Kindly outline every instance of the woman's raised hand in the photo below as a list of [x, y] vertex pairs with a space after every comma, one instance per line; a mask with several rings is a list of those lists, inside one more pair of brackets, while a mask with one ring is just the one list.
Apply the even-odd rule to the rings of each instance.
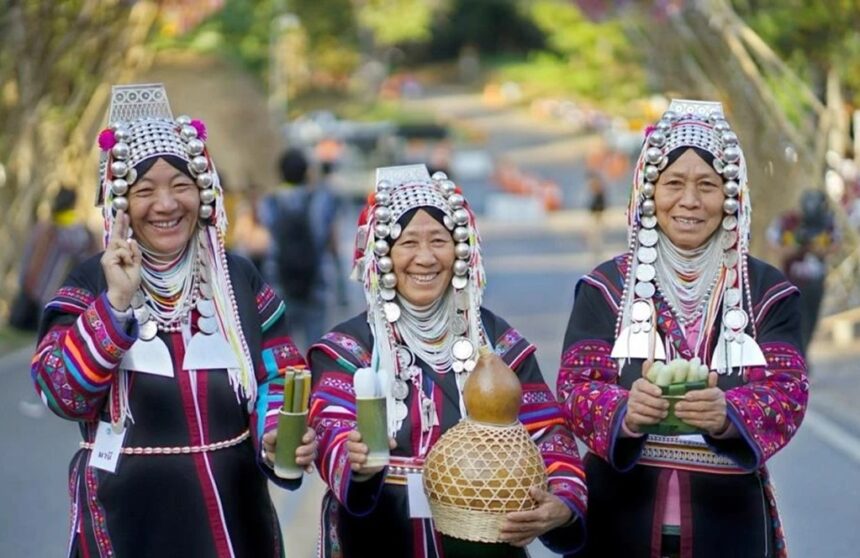
[[101, 258], [101, 264], [107, 284], [107, 296], [110, 303], [113, 308], [120, 311], [126, 310], [130, 305], [132, 297], [139, 287], [141, 279], [141, 262], [142, 258], [140, 248], [136, 241], [128, 237], [130, 226], [130, 219], [124, 211], [120, 210], [116, 215], [107, 246]]

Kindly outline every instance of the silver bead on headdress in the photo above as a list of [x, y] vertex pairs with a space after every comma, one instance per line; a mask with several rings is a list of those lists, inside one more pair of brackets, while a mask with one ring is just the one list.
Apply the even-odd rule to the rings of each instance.
[[[222, 190], [217, 171], [205, 146], [206, 130], [204, 123], [186, 116], [173, 117], [163, 84], [113, 85], [108, 120], [110, 126], [99, 134], [98, 142], [101, 152], [97, 203], [103, 205], [106, 246], [114, 224], [116, 211], [129, 209], [128, 193], [139, 177], [135, 168], [143, 161], [163, 156], [174, 156], [187, 163], [188, 172], [195, 179], [200, 195], [199, 225], [190, 239], [187, 249], [176, 263], [171, 281], [163, 281], [159, 271], [147, 268], [145, 257], [140, 288], [132, 299], [133, 314], [139, 325], [139, 336], [123, 359], [120, 369], [163, 374], [168, 373], [173, 366], [169, 351], [157, 332], [182, 332], [187, 344], [182, 367], [188, 370], [227, 369], [233, 389], [245, 396], [250, 407], [257, 396], [253, 364], [238, 314], [225, 252], [224, 239], [226, 224]], [[114, 389], [119, 389], [119, 409], [110, 408], [114, 424], [123, 424], [126, 416], [130, 416], [127, 400], [127, 382], [124, 373]], [[174, 307], [167, 309], [152, 299], [178, 296]], [[197, 332], [191, 336], [192, 308], [197, 312]]]
[[667, 350], [656, 330], [653, 298], [656, 292], [657, 261], [661, 256], [657, 245], [663, 232], [658, 229], [654, 196], [658, 179], [668, 164], [668, 154], [680, 147], [697, 147], [713, 155], [714, 170], [723, 178], [724, 216], [718, 233], [722, 254], [715, 285], [708, 298], [721, 297], [722, 305], [704, 317], [701, 337], [709, 343], [710, 325], [719, 313], [722, 323], [719, 340], [711, 364], [712, 369], [722, 371], [763, 361], [763, 355], [746, 331], [751, 322], [743, 301], [749, 302], [749, 285], [746, 268], [749, 243], [751, 206], [747, 189], [747, 167], [738, 139], [725, 118], [722, 105], [716, 102], [673, 100], [659, 121], [646, 131], [646, 138], [634, 172], [633, 187], [627, 212], [631, 262], [625, 282], [623, 305], [616, 328], [616, 340], [612, 355], [618, 358], [667, 358]]
[[[408, 303], [397, 296], [397, 280], [390, 255], [391, 248], [403, 232], [398, 220], [410, 210], [422, 207], [434, 207], [443, 213], [444, 226], [451, 232], [455, 245], [455, 256], [451, 285], [439, 305], [450, 304], [449, 322], [445, 329], [450, 332], [450, 343], [445, 347], [448, 369], [437, 370], [442, 373], [452, 370], [457, 374], [458, 385], [465, 381], [465, 375], [476, 367], [480, 346], [487, 344], [480, 317], [480, 307], [485, 281], [475, 217], [456, 185], [444, 173], [436, 172], [431, 178], [424, 164], [377, 168], [377, 185], [359, 225], [356, 240], [356, 258], [353, 277], [363, 282], [368, 310], [368, 321], [375, 338], [374, 361], [386, 376], [381, 383], [383, 391], [388, 398], [389, 431], [392, 435], [398, 431], [407, 415], [405, 400], [409, 392], [409, 382], [414, 383], [417, 373], [412, 349], [399, 343], [396, 328], [406, 328], [404, 312], [409, 312]], [[432, 426], [433, 417], [421, 417], [426, 429]], [[419, 385], [416, 392], [422, 392]]]

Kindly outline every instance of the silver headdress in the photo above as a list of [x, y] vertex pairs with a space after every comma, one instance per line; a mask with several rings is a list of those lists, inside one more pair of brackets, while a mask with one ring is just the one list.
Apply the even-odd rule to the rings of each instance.
[[215, 224], [223, 235], [226, 225], [222, 190], [216, 169], [205, 146], [206, 129], [204, 124], [187, 116], [173, 117], [163, 84], [136, 84], [132, 85], [113, 86], [109, 116], [109, 127], [99, 134], [99, 145], [102, 150], [97, 203], [103, 204], [107, 235], [116, 209], [128, 210], [127, 192], [138, 178], [135, 168], [142, 161], [156, 157], [169, 155], [177, 157], [187, 162], [189, 172], [195, 179], [200, 191], [201, 202], [200, 219], [205, 223]]
[[730, 128], [720, 103], [674, 99], [657, 124], [646, 131], [646, 138], [634, 172], [633, 185], [627, 213], [631, 262], [625, 282], [623, 305], [616, 328], [616, 340], [612, 355], [618, 358], [648, 358], [665, 359], [672, 348], [664, 345], [656, 329], [653, 298], [656, 292], [657, 262], [660, 257], [658, 242], [662, 233], [658, 228], [654, 196], [659, 176], [668, 164], [668, 154], [680, 147], [698, 147], [714, 156], [713, 167], [723, 179], [724, 215], [719, 231], [722, 253], [716, 283], [708, 298], [701, 335], [705, 343], [709, 343], [710, 325], [719, 314], [722, 323], [717, 346], [711, 361], [711, 370], [728, 371], [734, 367], [754, 364], [764, 360], [760, 349], [746, 332], [749, 325], [754, 338], [754, 327], [749, 318], [749, 285], [746, 266], [749, 244], [751, 207], [747, 186], [747, 167], [737, 136]]
[[[414, 363], [413, 349], [398, 341], [398, 332], [406, 327], [404, 312], [409, 312], [408, 303], [397, 296], [397, 280], [390, 255], [391, 247], [401, 235], [400, 217], [414, 208], [433, 207], [443, 212], [444, 225], [451, 233], [455, 243], [455, 258], [451, 285], [440, 304], [450, 303], [450, 323], [445, 324], [451, 342], [444, 348], [451, 368], [438, 370], [443, 373], [453, 370], [461, 388], [466, 376], [476, 365], [480, 347], [488, 343], [480, 317], [480, 308], [485, 281], [480, 249], [480, 240], [473, 213], [455, 184], [439, 171], [430, 177], [425, 165], [377, 168], [377, 186], [359, 223], [356, 241], [356, 253], [353, 277], [363, 282], [368, 310], [368, 322], [375, 337], [374, 362], [381, 379], [382, 389], [388, 400], [389, 432], [394, 435], [408, 414], [404, 401], [409, 392], [409, 382], [414, 383], [420, 370]], [[433, 426], [432, 409], [425, 409], [429, 416], [421, 416], [425, 431]], [[415, 392], [423, 393], [419, 382]]]
[[[99, 134], [98, 143], [101, 150], [97, 203], [102, 204], [106, 244], [113, 228], [116, 211], [129, 209], [128, 193], [138, 179], [137, 166], [143, 161], [163, 156], [172, 156], [184, 161], [200, 192], [199, 225], [177, 267], [183, 266], [179, 299], [174, 309], [166, 311], [152, 300], [158, 288], [147, 278], [156, 272], [144, 268], [140, 290], [132, 298], [132, 307], [139, 326], [139, 337], [122, 361], [120, 369], [164, 373], [173, 367], [167, 347], [158, 337], [158, 331], [182, 332], [187, 343], [183, 368], [189, 370], [226, 368], [238, 396], [241, 391], [252, 405], [256, 395], [256, 383], [252, 361], [240, 322], [225, 254], [224, 237], [227, 224], [222, 190], [217, 171], [205, 145], [206, 129], [204, 123], [186, 116], [173, 117], [163, 84], [136, 84], [113, 87], [108, 118], [109, 126]], [[126, 380], [122, 374], [117, 387], [119, 408], [111, 408], [113, 421], [120, 423], [129, 415]], [[197, 332], [192, 336], [190, 319], [193, 309], [197, 312]]]

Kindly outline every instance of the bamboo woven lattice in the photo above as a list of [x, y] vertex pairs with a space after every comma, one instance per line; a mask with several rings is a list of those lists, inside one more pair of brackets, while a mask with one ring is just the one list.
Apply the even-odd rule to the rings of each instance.
[[465, 419], [445, 433], [430, 451], [424, 465], [424, 488], [429, 500], [436, 527], [441, 533], [460, 539], [484, 542], [499, 542], [499, 525], [508, 512], [534, 509], [536, 505], [528, 491], [535, 486], [546, 489], [547, 481], [544, 465], [538, 449], [520, 422], [505, 426], [484, 424]]

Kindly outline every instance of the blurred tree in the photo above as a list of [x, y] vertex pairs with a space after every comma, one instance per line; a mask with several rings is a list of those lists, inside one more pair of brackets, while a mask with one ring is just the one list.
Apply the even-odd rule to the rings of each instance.
[[733, 0], [733, 4], [741, 17], [802, 77], [811, 84], [814, 90], [820, 97], [824, 98], [828, 71], [834, 70], [838, 74], [854, 104], [860, 106], [860, 66], [856, 62], [860, 55], [860, 3], [855, 0], [832, 0], [820, 2], [810, 2], [806, 0]]
[[0, 254], [0, 312], [5, 312], [5, 301], [16, 288], [14, 270], [19, 255], [10, 247], [21, 246], [33, 220], [37, 205], [64, 180], [82, 188], [84, 199], [91, 200], [96, 188], [92, 170], [95, 166], [94, 136], [102, 123], [104, 104], [109, 96], [109, 84], [128, 77], [128, 73], [148, 63], [147, 53], [142, 47], [155, 20], [157, 6], [155, 2], [110, 0], [67, 0], [60, 2], [45, 2], [38, 0], [1, 0], [0, 5], [0, 166], [4, 167], [0, 181], [0, 245], [7, 247]]
[[542, 68], [544, 75], [551, 72], [557, 75], [555, 79], [536, 80], [538, 88], [543, 86], [544, 92], [550, 94], [566, 93], [600, 102], [603, 106], [617, 110], [620, 105], [644, 94], [645, 82], [640, 60], [621, 23], [614, 21], [596, 23], [588, 20], [576, 6], [567, 0], [534, 0], [527, 3], [527, 16], [545, 36], [545, 49], [531, 52], [525, 67]]
[[440, 8], [440, 0], [355, 0], [358, 22], [371, 32], [375, 45], [383, 47], [412, 42], [427, 42], [431, 37], [431, 25], [434, 12]]

